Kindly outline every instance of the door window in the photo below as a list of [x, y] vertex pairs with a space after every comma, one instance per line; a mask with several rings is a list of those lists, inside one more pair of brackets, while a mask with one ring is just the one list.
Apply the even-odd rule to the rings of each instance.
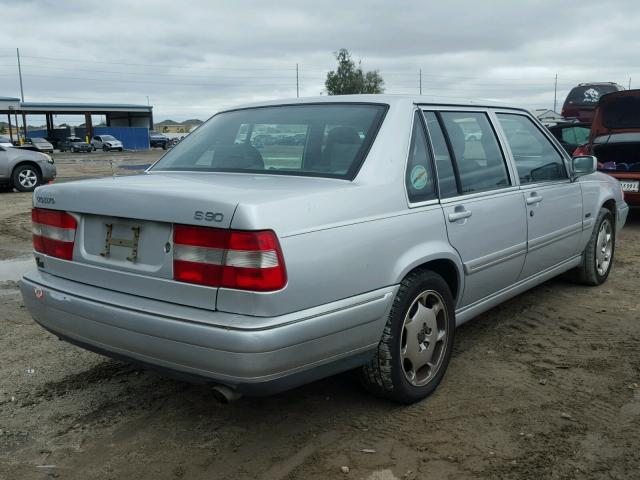
[[477, 112], [442, 112], [441, 117], [453, 151], [463, 194], [492, 190], [505, 187], [510, 185], [505, 161], [493, 130], [485, 113]]
[[567, 175], [563, 159], [561, 155], [554, 147], [547, 137], [536, 127], [531, 119], [523, 115], [498, 113], [497, 116], [503, 129], [516, 164], [521, 184], [567, 179]]
[[421, 121], [419, 112], [415, 112], [412, 135], [407, 168], [406, 173], [406, 183], [409, 200], [413, 203], [429, 200], [435, 198], [435, 184], [430, 155], [427, 145], [426, 135]]

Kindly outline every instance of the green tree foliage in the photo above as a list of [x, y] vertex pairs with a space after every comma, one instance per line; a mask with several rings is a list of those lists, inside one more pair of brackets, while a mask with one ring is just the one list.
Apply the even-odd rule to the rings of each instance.
[[359, 62], [357, 66], [356, 65], [347, 49], [342, 48], [335, 55], [338, 65], [337, 70], [328, 72], [325, 83], [325, 87], [328, 95], [363, 94], [379, 94], [384, 92], [384, 81], [377, 70], [363, 72]]

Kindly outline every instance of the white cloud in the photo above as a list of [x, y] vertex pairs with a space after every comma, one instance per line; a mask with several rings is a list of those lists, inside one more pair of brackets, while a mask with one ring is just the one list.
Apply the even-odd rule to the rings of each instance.
[[559, 104], [571, 86], [583, 81], [616, 81], [626, 85], [630, 75], [640, 81], [640, 63], [635, 38], [640, 15], [635, 1], [583, 1], [579, 5], [549, 0], [480, 2], [473, 0], [440, 2], [414, 1], [281, 1], [272, 3], [257, 1], [119, 1], [105, 2], [36, 0], [0, 2], [4, 18], [0, 39], [0, 95], [19, 96], [14, 46], [21, 48], [26, 99], [42, 101], [89, 101], [145, 104], [149, 95], [157, 119], [205, 118], [221, 108], [253, 100], [295, 96], [295, 63], [299, 63], [301, 95], [319, 95], [326, 72], [334, 66], [333, 51], [346, 46], [362, 62], [365, 69], [380, 69], [389, 93], [418, 93], [418, 69], [423, 69], [423, 92], [439, 96], [490, 97], [532, 108], [552, 107], [554, 76], [557, 72]]

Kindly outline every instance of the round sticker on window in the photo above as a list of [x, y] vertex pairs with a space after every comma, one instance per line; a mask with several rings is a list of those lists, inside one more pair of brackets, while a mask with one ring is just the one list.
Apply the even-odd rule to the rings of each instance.
[[415, 165], [411, 171], [410, 180], [411, 180], [411, 184], [415, 189], [419, 190], [423, 189], [426, 185], [428, 180], [428, 173], [426, 169], [423, 165]]

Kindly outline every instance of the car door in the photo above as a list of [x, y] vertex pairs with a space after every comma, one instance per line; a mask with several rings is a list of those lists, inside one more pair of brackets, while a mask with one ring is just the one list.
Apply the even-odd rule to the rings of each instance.
[[580, 184], [570, 180], [566, 163], [563, 156], [540, 126], [530, 117], [524, 113], [504, 112], [496, 112], [497, 117], [518, 173], [522, 195], [527, 207], [527, 253], [525, 263], [520, 278], [524, 279], [553, 267], [579, 254], [579, 242], [582, 231], [582, 194]]
[[99, 149], [100, 149], [103, 147], [103, 143], [101, 137], [99, 136], [95, 136], [93, 140], [93, 144], [94, 148]]
[[514, 284], [517, 280], [524, 263], [526, 248], [526, 224], [524, 200], [514, 180], [514, 173], [510, 172], [489, 117], [486, 111], [439, 110], [424, 112], [434, 153], [440, 200], [450, 243], [458, 252], [464, 265], [465, 285], [460, 307], [469, 306]]

